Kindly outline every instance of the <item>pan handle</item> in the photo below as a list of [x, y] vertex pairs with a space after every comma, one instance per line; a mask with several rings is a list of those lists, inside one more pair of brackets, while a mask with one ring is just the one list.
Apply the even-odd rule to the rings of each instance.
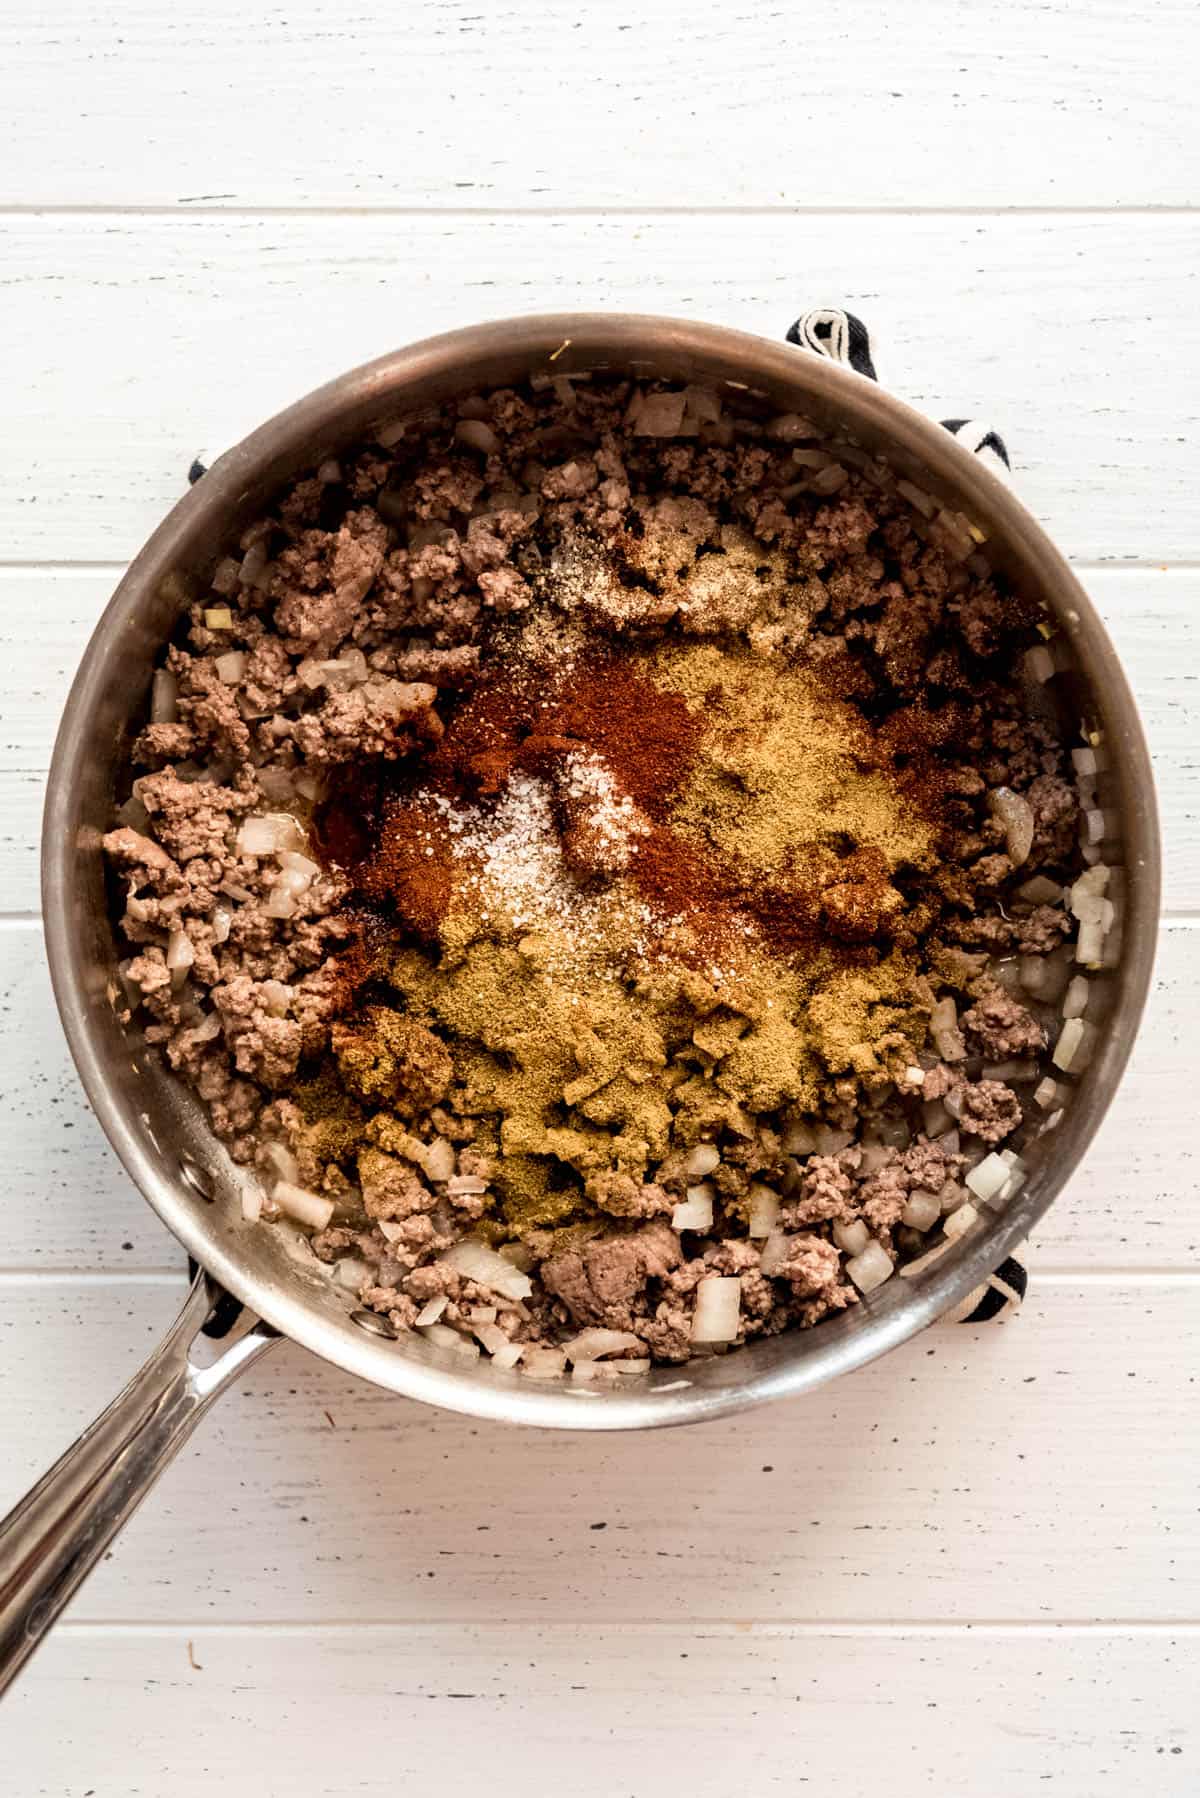
[[178, 1319], [148, 1361], [118, 1397], [0, 1523], [0, 1695], [7, 1688], [119, 1530], [190, 1435], [205, 1411], [226, 1385], [278, 1339], [278, 1333], [245, 1310], [238, 1313], [235, 1326], [241, 1332], [203, 1366], [196, 1351], [207, 1325], [227, 1333], [231, 1299], [202, 1271], [197, 1274]]

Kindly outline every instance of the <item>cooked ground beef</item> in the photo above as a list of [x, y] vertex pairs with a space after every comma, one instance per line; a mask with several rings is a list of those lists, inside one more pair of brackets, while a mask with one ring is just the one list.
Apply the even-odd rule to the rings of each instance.
[[[873, 1241], [895, 1262], [929, 1247], [983, 1154], [1038, 1128], [1032, 1081], [997, 1064], [1041, 1063], [1058, 1022], [1048, 974], [1074, 930], [1065, 891], [1080, 876], [1079, 804], [1058, 722], [1018, 666], [1038, 638], [1038, 611], [991, 578], [962, 521], [916, 509], [849, 450], [820, 445], [801, 420], [772, 420], [753, 397], [562, 378], [533, 388], [490, 392], [391, 432], [296, 482], [218, 565], [164, 653], [153, 718], [134, 739], [132, 789], [105, 841], [130, 958], [121, 968], [131, 1014], [209, 1106], [214, 1129], [264, 1185], [263, 1217], [281, 1226], [295, 1187], [325, 1202], [309, 1244], [399, 1329], [526, 1355], [581, 1337], [572, 1360], [670, 1361], [814, 1322], [859, 1301], [855, 1258]], [[776, 815], [756, 816], [755, 742], [775, 725], [771, 683], [795, 679], [817, 757], [823, 721], [843, 719], [873, 836], [787, 836]], [[623, 998], [601, 982], [573, 1015], [527, 999], [530, 967], [552, 993], [558, 927], [578, 945], [621, 943]], [[721, 1343], [693, 1342], [698, 1302], [711, 1280], [737, 1283], [737, 1326]], [[746, 984], [748, 936], [777, 954], [780, 986]], [[722, 862], [713, 832], [723, 805], [746, 834]], [[708, 774], [682, 787], [701, 727], [710, 731]], [[568, 1057], [543, 1092], [544, 1042], [563, 1040]], [[467, 891], [504, 900], [464, 924]], [[1033, 837], [1027, 854], [1002, 807], [1015, 804]], [[548, 830], [560, 846], [553, 880], [539, 860]]]

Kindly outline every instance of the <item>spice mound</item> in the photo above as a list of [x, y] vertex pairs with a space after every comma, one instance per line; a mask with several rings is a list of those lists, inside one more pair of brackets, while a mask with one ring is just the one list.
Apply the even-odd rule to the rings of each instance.
[[820, 1320], [857, 1303], [905, 1265], [941, 1253], [1022, 1184], [1022, 1145], [1054, 1124], [1088, 1047], [1086, 967], [1099, 966], [1113, 908], [1094, 836], [1094, 751], [1069, 744], [1045, 683], [1054, 666], [1040, 612], [992, 578], [969, 524], [748, 395], [560, 375], [396, 425], [296, 483], [215, 567], [165, 653], [132, 755], [137, 776], [105, 842], [129, 956], [120, 969], [128, 1011], [208, 1105], [214, 1128], [247, 1171], [243, 1207], [369, 1306], [441, 1350], [541, 1377], [608, 1382]]

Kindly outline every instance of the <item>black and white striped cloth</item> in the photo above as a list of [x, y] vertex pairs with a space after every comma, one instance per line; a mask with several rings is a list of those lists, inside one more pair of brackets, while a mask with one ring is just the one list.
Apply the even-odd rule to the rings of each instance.
[[[802, 314], [786, 332], [787, 341], [837, 362], [874, 381], [878, 379], [869, 333], [861, 320], [851, 313], [831, 308], [817, 308]], [[1001, 436], [986, 422], [969, 418], [942, 419], [943, 427], [957, 437], [994, 472], [1007, 481], [1012, 476], [1007, 448]]]
[[[845, 366], [870, 380], [878, 380], [869, 332], [861, 320], [849, 312], [833, 308], [815, 308], [801, 315], [786, 332], [787, 341]], [[1021, 1262], [1011, 1257], [1005, 1259], [987, 1281], [972, 1290], [942, 1321], [977, 1324], [989, 1321], [1019, 1307], [1027, 1290], [1027, 1272]], [[951, 418], [940, 422], [1002, 479], [1010, 480], [1011, 468], [1007, 449], [1001, 436], [988, 424], [977, 419]]]

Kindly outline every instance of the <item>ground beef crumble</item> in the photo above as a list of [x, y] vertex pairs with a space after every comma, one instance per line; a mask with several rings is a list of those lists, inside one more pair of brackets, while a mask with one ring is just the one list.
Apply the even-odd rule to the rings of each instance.
[[[629, 1367], [715, 1351], [692, 1340], [704, 1282], [738, 1283], [736, 1343], [816, 1323], [869, 1293], [864, 1244], [898, 1262], [935, 1244], [980, 1157], [1038, 1127], [1033, 1088], [1061, 1020], [1047, 995], [1075, 928], [1065, 897], [1080, 871], [1080, 803], [1059, 724], [1016, 668], [1037, 637], [1038, 612], [993, 579], [961, 528], [918, 510], [795, 419], [774, 420], [755, 399], [561, 378], [486, 394], [381, 435], [298, 481], [216, 566], [165, 652], [151, 719], [133, 738], [131, 787], [104, 842], [128, 957], [120, 969], [129, 1013], [201, 1097], [231, 1154], [263, 1177], [267, 1221], [304, 1228], [315, 1260], [340, 1268], [363, 1304], [451, 1345], [543, 1349], [592, 1331], [617, 1331]], [[522, 1074], [510, 1055], [457, 1049], [430, 1009], [418, 1017], [397, 1000], [396, 949], [363, 925], [347, 870], [353, 835], [380, 831], [385, 810], [331, 806], [339, 779], [376, 769], [380, 791], [425, 761], [460, 769], [461, 710], [524, 629], [634, 646], [735, 642], [811, 672], [869, 721], [897, 766], [926, 769], [942, 832], [935, 866], [892, 869], [885, 886], [852, 842], [813, 903], [832, 939], [867, 973], [907, 956], [912, 967], [892, 1027], [828, 1065], [800, 1100], [755, 1072], [752, 1104], [730, 1098], [720, 1075], [746, 1053], [745, 1023], [696, 968], [687, 995], [704, 1025], [681, 1035], [664, 1064], [632, 1036], [621, 1067], [595, 1074], [586, 1053], [534, 1139], [516, 1141], [499, 1098]], [[553, 788], [580, 891], [624, 866], [612, 819], [654, 845], [655, 818], [637, 808], [565, 816], [604, 774], [575, 768], [576, 787]], [[1023, 861], [991, 801], [999, 790], [1024, 805], [1033, 839]], [[505, 720], [467, 758], [484, 795]], [[578, 572], [570, 613], [545, 603], [565, 567]], [[446, 980], [477, 949], [445, 948]], [[491, 1261], [444, 1259], [466, 1241]], [[525, 750], [533, 769], [562, 743]]]

